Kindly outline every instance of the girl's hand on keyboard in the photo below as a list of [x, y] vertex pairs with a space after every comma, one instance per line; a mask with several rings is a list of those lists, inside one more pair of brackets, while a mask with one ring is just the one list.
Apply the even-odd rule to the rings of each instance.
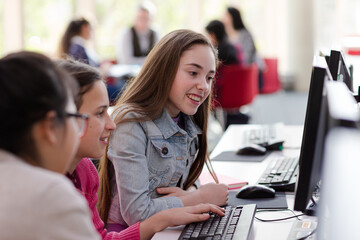
[[180, 208], [177, 208], [169, 209], [169, 213], [165, 213], [170, 215], [169, 216], [169, 222], [170, 226], [184, 225], [193, 222], [205, 221], [210, 217], [209, 212], [215, 213], [216, 214], [220, 216], [224, 216], [224, 209], [218, 206], [211, 204], [198, 204], [198, 205]]
[[224, 216], [224, 209], [212, 204], [198, 204], [198, 205], [186, 207], [168, 209], [157, 213], [152, 216], [144, 221], [140, 223], [140, 239], [149, 239], [157, 232], [161, 231], [166, 228], [181, 225], [185, 225], [189, 223], [203, 221], [207, 220], [210, 217], [209, 212], [212, 212], [220, 216]]

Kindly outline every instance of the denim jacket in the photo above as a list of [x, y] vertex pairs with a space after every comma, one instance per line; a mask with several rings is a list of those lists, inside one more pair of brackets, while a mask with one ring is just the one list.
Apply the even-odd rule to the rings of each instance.
[[[161, 116], [153, 121], [135, 122], [130, 122], [118, 124], [110, 139], [108, 151], [108, 157], [114, 167], [115, 173], [112, 181], [113, 191], [112, 201], [109, 216], [108, 223], [118, 223], [122, 225], [131, 225], [144, 220], [156, 213], [166, 209], [184, 206], [178, 197], [161, 197], [155, 190], [160, 187], [184, 187], [184, 183], [188, 177], [191, 166], [197, 156], [199, 143], [198, 134], [202, 133], [200, 128], [191, 120], [190, 116], [183, 114], [185, 130], [181, 129], [164, 109]], [[124, 117], [132, 117], [137, 114], [133, 112]]]

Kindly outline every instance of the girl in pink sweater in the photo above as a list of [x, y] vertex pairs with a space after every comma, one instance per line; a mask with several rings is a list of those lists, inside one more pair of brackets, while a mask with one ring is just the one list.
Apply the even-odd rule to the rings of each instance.
[[101, 235], [103, 239], [149, 239], [157, 232], [171, 226], [181, 225], [196, 221], [201, 221], [205, 220], [210, 216], [206, 212], [212, 211], [222, 216], [224, 211], [215, 205], [207, 204], [202, 204], [191, 207], [175, 208], [163, 211], [156, 214], [141, 223], [139, 222], [120, 232], [107, 232], [96, 208], [97, 198], [97, 192], [99, 185], [99, 180], [97, 170], [89, 158], [100, 158], [104, 153], [107, 142], [111, 132], [115, 127], [114, 123], [107, 113], [109, 102], [106, 87], [99, 72], [94, 68], [82, 63], [69, 60], [57, 62], [59, 65], [70, 73], [78, 82], [80, 86], [80, 90], [75, 102], [79, 112], [88, 115], [87, 130], [82, 138], [76, 155], [69, 168], [67, 176], [69, 177], [79, 191], [86, 199], [92, 212], [92, 219], [96, 228]]

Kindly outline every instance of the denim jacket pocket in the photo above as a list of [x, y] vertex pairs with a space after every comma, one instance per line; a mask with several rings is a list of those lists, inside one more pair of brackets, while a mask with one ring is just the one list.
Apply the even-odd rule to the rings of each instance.
[[151, 195], [156, 193], [156, 188], [161, 187], [167, 186], [168, 178], [169, 178], [168, 173], [171, 167], [172, 163], [172, 158], [174, 158], [174, 152], [170, 144], [166, 141], [162, 139], [157, 140], [152, 139], [151, 144], [155, 150], [150, 156], [148, 166], [150, 175], [149, 184], [150, 184], [149, 189]]
[[168, 158], [173, 157], [174, 153], [173, 154], [173, 150], [169, 142], [165, 140], [161, 139], [152, 139], [151, 142], [153, 146], [161, 157], [164, 158]]

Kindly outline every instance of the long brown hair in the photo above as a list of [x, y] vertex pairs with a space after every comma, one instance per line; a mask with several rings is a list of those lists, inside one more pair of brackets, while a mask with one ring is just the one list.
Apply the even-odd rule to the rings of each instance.
[[69, 58], [65, 60], [61, 59], [56, 61], [57, 65], [66, 70], [66, 72], [70, 74], [77, 82], [79, 86], [79, 91], [75, 99], [75, 104], [78, 110], [83, 103], [83, 96], [92, 89], [92, 88], [97, 81], [104, 81], [102, 75], [98, 69], [87, 64], [73, 59]]
[[80, 35], [83, 26], [91, 24], [90, 23], [90, 22], [84, 18], [80, 18], [78, 19], [72, 20], [67, 27], [64, 34], [61, 39], [58, 50], [58, 56], [61, 58], [66, 58], [69, 53], [71, 42], [72, 37], [79, 35]]
[[[148, 55], [140, 73], [130, 84], [115, 105], [114, 112], [118, 112], [115, 119], [117, 125], [124, 122], [153, 120], [159, 117], [165, 107], [169, 97], [169, 93], [177, 72], [180, 60], [184, 52], [193, 46], [198, 44], [209, 46], [213, 51], [217, 66], [217, 53], [209, 40], [203, 35], [190, 30], [176, 30], [166, 35], [159, 41]], [[196, 159], [191, 167], [189, 176], [185, 183], [185, 190], [195, 183], [201, 172], [205, 163], [213, 176], [216, 182], [218, 182], [216, 176], [208, 159], [207, 136], [207, 130], [211, 99], [211, 92], [208, 97], [199, 107], [197, 113], [191, 117], [196, 125], [200, 127], [203, 133], [199, 137], [199, 152]], [[100, 216], [104, 222], [107, 222], [111, 201], [111, 188], [110, 183], [112, 167], [107, 158], [107, 150], [105, 154], [100, 160], [99, 173], [100, 180], [98, 208]], [[141, 114], [140, 117], [130, 118], [123, 118], [126, 114], [133, 111]]]

